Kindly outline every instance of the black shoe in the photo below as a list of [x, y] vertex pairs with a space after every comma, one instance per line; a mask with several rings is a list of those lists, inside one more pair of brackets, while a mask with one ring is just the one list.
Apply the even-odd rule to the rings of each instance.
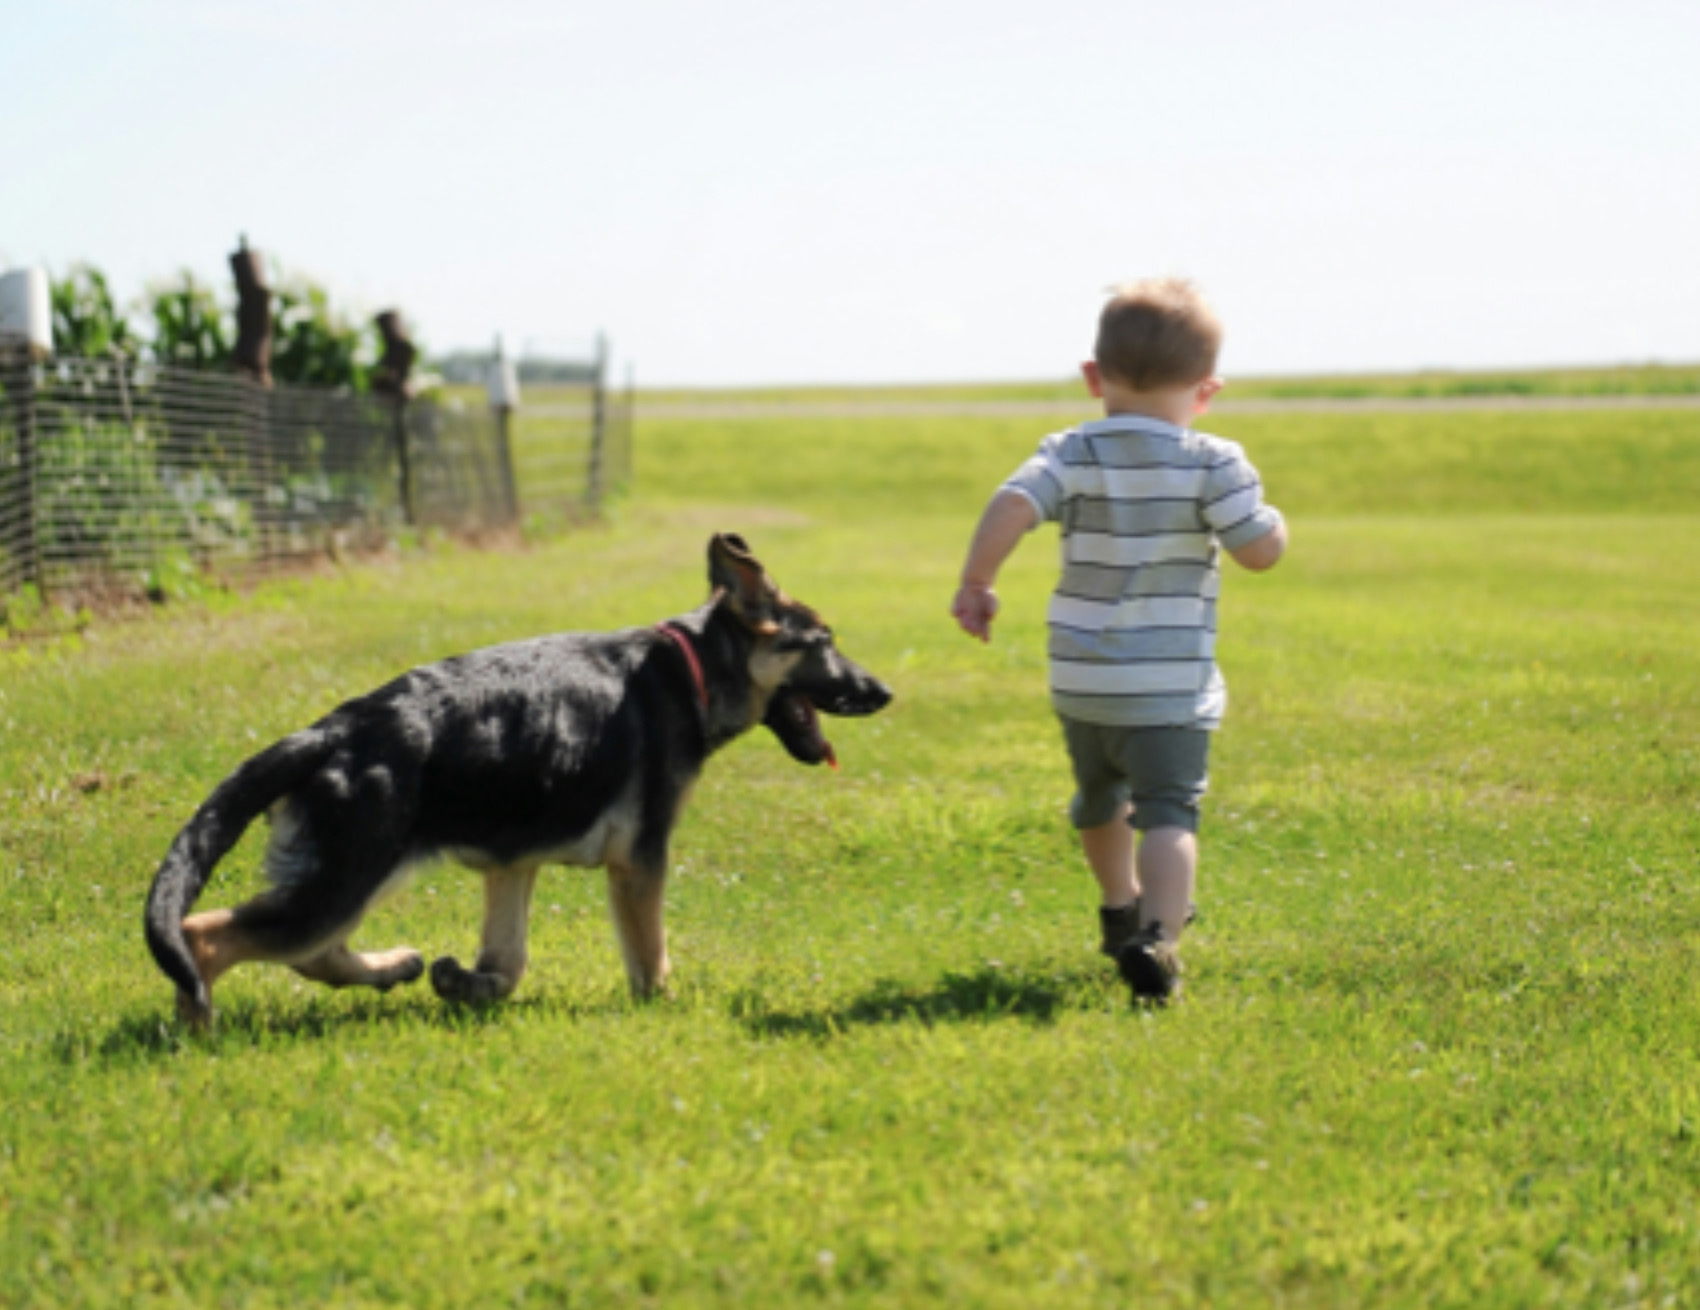
[[[1112, 959], [1118, 959], [1122, 948], [1139, 934], [1140, 900], [1137, 898], [1127, 906], [1113, 909], [1100, 906], [1100, 917], [1102, 933], [1101, 953]], [[1189, 903], [1186, 927], [1197, 922], [1198, 914], [1196, 903]]]
[[1176, 946], [1165, 939], [1159, 925], [1152, 924], [1127, 941], [1116, 956], [1118, 968], [1123, 978], [1130, 986], [1136, 1000], [1147, 1000], [1160, 1005], [1178, 996], [1181, 990], [1181, 966]]
[[1136, 899], [1127, 906], [1112, 909], [1104, 907], [1099, 908], [1102, 932], [1101, 953], [1114, 960], [1118, 957], [1121, 949], [1139, 933], [1140, 901]]

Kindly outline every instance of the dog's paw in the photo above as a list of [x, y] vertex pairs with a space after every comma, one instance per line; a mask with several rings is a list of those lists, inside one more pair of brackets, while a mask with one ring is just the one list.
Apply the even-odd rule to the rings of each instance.
[[630, 994], [633, 1001], [638, 1003], [669, 1002], [675, 999], [672, 990], [670, 975], [664, 975], [657, 978], [649, 979], [634, 977], [628, 977]]
[[430, 981], [435, 992], [443, 1000], [455, 1003], [470, 1004], [485, 1003], [501, 999], [513, 988], [501, 975], [464, 969], [453, 957], [444, 956], [434, 961], [430, 969]]
[[176, 1011], [180, 1022], [190, 1031], [197, 1034], [205, 1034], [211, 1031], [213, 1023], [214, 1013], [210, 1004], [204, 1006], [199, 1003], [193, 994], [179, 990], [176, 995]]
[[397, 952], [399, 958], [386, 968], [384, 977], [377, 985], [379, 991], [386, 992], [395, 986], [410, 984], [418, 980], [425, 973], [425, 965], [422, 956], [416, 951]]
[[466, 981], [471, 975], [452, 957], [444, 956], [434, 961], [430, 966], [429, 977], [432, 988], [439, 997], [448, 1001], [461, 1001], [466, 999]]

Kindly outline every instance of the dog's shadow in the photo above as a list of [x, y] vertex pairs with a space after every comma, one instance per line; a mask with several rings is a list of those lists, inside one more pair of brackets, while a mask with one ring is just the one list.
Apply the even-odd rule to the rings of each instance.
[[350, 1005], [318, 997], [282, 1008], [266, 998], [244, 998], [220, 1007], [211, 1031], [195, 1033], [162, 1010], [126, 1014], [102, 1032], [79, 1027], [62, 1031], [51, 1040], [50, 1049], [59, 1062], [66, 1065], [144, 1063], [169, 1058], [189, 1048], [211, 1051], [254, 1049], [330, 1036], [351, 1029], [378, 1030], [429, 1027], [461, 1033], [487, 1028], [543, 1010], [580, 1014], [615, 1008], [622, 1002], [612, 997], [606, 1005], [553, 1003], [535, 996], [496, 1005], [447, 1005], [433, 996], [411, 997], [356, 996]]
[[[526, 1018], [590, 1018], [629, 1009], [634, 1003], [612, 988], [606, 996], [567, 999], [536, 995], [489, 1006], [443, 1004], [434, 997], [356, 997], [351, 1005], [316, 998], [280, 1008], [267, 998], [244, 998], [221, 1008], [212, 1033], [195, 1034], [161, 1011], [126, 1014], [103, 1031], [80, 1026], [56, 1034], [49, 1049], [64, 1065], [147, 1063], [169, 1058], [188, 1048], [242, 1050], [328, 1037], [354, 1027], [373, 1030], [430, 1027], [453, 1033], [473, 1032]], [[765, 990], [742, 989], [723, 1001], [699, 995], [684, 1001], [684, 1008], [723, 1009], [736, 1025], [757, 1038], [831, 1040], [859, 1028], [909, 1023], [926, 1025], [1014, 1021], [1047, 1026], [1065, 1012], [1102, 1009], [1110, 989], [1101, 969], [1047, 970], [985, 965], [969, 971], [947, 971], [928, 983], [882, 978], [854, 997], [813, 1006], [789, 1006]]]

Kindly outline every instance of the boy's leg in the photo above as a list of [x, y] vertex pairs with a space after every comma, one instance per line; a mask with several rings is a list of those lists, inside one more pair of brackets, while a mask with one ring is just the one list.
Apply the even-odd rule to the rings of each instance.
[[1139, 930], [1138, 887], [1135, 869], [1135, 839], [1129, 823], [1131, 808], [1119, 769], [1113, 764], [1103, 728], [1060, 717], [1077, 789], [1070, 806], [1070, 817], [1079, 834], [1085, 859], [1101, 893], [1102, 952], [1114, 958], [1121, 946]]
[[1161, 826], [1146, 830], [1139, 843], [1136, 863], [1140, 894], [1140, 927], [1159, 923], [1166, 941], [1177, 942], [1190, 917], [1195, 885], [1198, 849], [1195, 833], [1185, 827]]
[[1132, 731], [1124, 738], [1121, 762], [1129, 779], [1133, 802], [1132, 824], [1139, 830], [1135, 875], [1141, 887], [1139, 932], [1117, 955], [1118, 968], [1138, 999], [1164, 1003], [1180, 993], [1182, 969], [1176, 945], [1191, 915], [1198, 854], [1196, 835], [1200, 801], [1206, 791], [1210, 735], [1201, 729], [1165, 728]]
[[1128, 822], [1132, 808], [1124, 803], [1115, 818], [1107, 823], [1079, 830], [1083, 852], [1101, 892], [1100, 920], [1102, 953], [1115, 959], [1122, 947], [1137, 934], [1140, 928], [1140, 889], [1136, 874], [1135, 842], [1134, 833]]
[[1142, 892], [1139, 904], [1140, 924], [1138, 931], [1116, 954], [1117, 969], [1133, 990], [1135, 1000], [1166, 1004], [1180, 993], [1182, 968], [1177, 943], [1189, 919], [1197, 860], [1197, 843], [1192, 828], [1163, 823], [1141, 830], [1136, 860]]
[[1106, 823], [1078, 830], [1086, 860], [1100, 888], [1103, 908], [1109, 910], [1130, 906], [1140, 896], [1140, 884], [1136, 872], [1134, 831], [1127, 822], [1131, 807], [1124, 803], [1115, 817]]
[[1125, 739], [1121, 762], [1129, 778], [1133, 800], [1132, 824], [1139, 832], [1135, 877], [1141, 889], [1141, 927], [1160, 924], [1166, 940], [1175, 942], [1192, 916], [1198, 858], [1197, 831], [1201, 801], [1207, 789], [1211, 733], [1201, 729], [1165, 728], [1132, 731]]
[[1101, 893], [1102, 951], [1122, 964], [1123, 950], [1157, 924], [1155, 942], [1161, 944], [1164, 996], [1173, 990], [1178, 969], [1172, 948], [1191, 918], [1197, 859], [1196, 827], [1199, 801], [1207, 787], [1208, 733], [1193, 730], [1108, 728], [1061, 719], [1078, 790], [1069, 809], [1088, 865]]
[[1139, 837], [1129, 823], [1131, 806], [1125, 806], [1112, 822], [1078, 832], [1087, 862], [1100, 888], [1104, 954], [1115, 956], [1123, 943], [1152, 922], [1160, 923], [1168, 940], [1177, 942], [1182, 930], [1193, 922], [1197, 859], [1196, 834], [1183, 827], [1168, 826], [1151, 829]]

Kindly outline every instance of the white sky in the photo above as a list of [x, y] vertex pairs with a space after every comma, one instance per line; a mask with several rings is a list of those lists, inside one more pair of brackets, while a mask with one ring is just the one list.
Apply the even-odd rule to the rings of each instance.
[[642, 384], [953, 380], [1062, 377], [1087, 351], [1103, 287], [1152, 271], [1196, 276], [1225, 312], [1229, 374], [1700, 359], [1700, 4], [1692, 0], [1173, 0], [976, 0], [972, 2], [776, 0], [410, 0], [0, 0], [0, 264], [94, 262], [129, 296], [184, 266], [227, 286], [226, 256], [240, 231], [282, 265], [314, 276], [351, 312], [401, 306], [431, 349], [507, 343], [569, 352], [604, 329]]

